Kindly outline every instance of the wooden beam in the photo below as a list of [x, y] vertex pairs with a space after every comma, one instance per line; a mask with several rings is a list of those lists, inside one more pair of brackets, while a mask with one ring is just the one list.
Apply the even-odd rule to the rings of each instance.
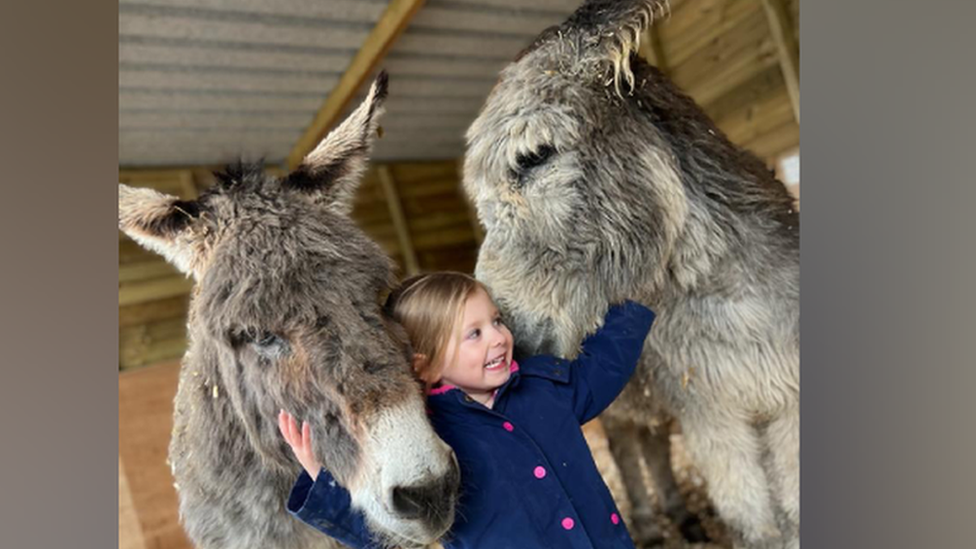
[[119, 319], [118, 323], [120, 329], [154, 322], [170, 318], [187, 318], [188, 311], [189, 293], [173, 297], [119, 308]]
[[320, 142], [330, 128], [335, 124], [367, 77], [382, 59], [393, 43], [405, 29], [415, 14], [423, 5], [425, 0], [391, 0], [386, 9], [343, 75], [318, 112], [308, 128], [293, 148], [287, 159], [289, 170], [297, 167], [305, 156]]
[[420, 272], [416, 254], [411, 241], [408, 227], [397, 190], [389, 166], [380, 165], [377, 172], [380, 184], [388, 206], [406, 268], [407, 276], [411, 276]]
[[120, 264], [119, 269], [119, 284], [165, 277], [179, 274], [177, 268], [171, 265], [162, 259], [126, 264]]
[[192, 171], [188, 170], [184, 170], [179, 173], [180, 186], [183, 193], [183, 200], [194, 200], [198, 198], [199, 194], [197, 189]]
[[799, 107], [800, 99], [799, 76], [799, 54], [788, 12], [788, 8], [783, 0], [762, 0], [768, 21], [770, 32], [777, 46], [780, 64], [791, 101], [796, 122], [800, 123], [800, 112]]
[[189, 294], [193, 286], [193, 282], [180, 273], [171, 276], [129, 283], [119, 284], [119, 303], [120, 307]]

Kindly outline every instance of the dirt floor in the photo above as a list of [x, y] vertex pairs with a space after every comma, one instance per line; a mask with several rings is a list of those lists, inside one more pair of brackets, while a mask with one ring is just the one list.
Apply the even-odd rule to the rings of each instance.
[[[672, 463], [675, 470], [675, 476], [690, 511], [698, 516], [706, 533], [711, 541], [707, 543], [689, 543], [684, 540], [677, 527], [662, 513], [657, 513], [656, 518], [665, 535], [665, 543], [654, 547], [668, 549], [724, 549], [732, 547], [731, 540], [725, 527], [714, 514], [709, 502], [704, 481], [691, 463], [684, 449], [682, 436], [674, 433], [671, 437], [672, 449]], [[596, 463], [629, 527], [631, 526], [630, 515], [630, 504], [626, 497], [619, 472], [612, 458], [604, 431], [597, 419], [584, 426], [584, 433], [594, 455]], [[654, 496], [653, 486], [645, 472], [645, 488]]]

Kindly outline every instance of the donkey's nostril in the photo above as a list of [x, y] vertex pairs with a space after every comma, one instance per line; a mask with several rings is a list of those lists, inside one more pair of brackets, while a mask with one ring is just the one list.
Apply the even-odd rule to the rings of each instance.
[[426, 501], [432, 495], [429, 490], [425, 488], [405, 487], [395, 487], [392, 492], [392, 498], [394, 509], [403, 517], [409, 519], [418, 519], [424, 516], [427, 505]]
[[407, 487], [403, 486], [395, 487], [392, 491], [392, 501], [394, 509], [402, 518], [409, 520], [421, 520], [434, 530], [446, 529], [453, 521], [459, 481], [459, 476], [456, 469], [441, 479], [421, 485]]

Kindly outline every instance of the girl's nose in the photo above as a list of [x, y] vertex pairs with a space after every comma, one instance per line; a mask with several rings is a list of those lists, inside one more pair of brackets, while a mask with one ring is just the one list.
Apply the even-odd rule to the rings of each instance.
[[502, 346], [505, 342], [505, 335], [502, 330], [498, 328], [494, 328], [492, 332], [493, 339], [492, 340], [492, 347]]

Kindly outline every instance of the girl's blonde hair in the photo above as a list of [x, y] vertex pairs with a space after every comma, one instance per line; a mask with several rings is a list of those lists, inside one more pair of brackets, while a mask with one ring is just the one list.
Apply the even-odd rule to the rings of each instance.
[[444, 355], [457, 323], [461, 320], [466, 300], [480, 288], [490, 295], [486, 287], [471, 276], [457, 272], [435, 272], [415, 276], [407, 279], [389, 295], [386, 305], [387, 313], [405, 328], [415, 353], [423, 355], [423, 359], [415, 364], [416, 374], [429, 388], [440, 379]]

